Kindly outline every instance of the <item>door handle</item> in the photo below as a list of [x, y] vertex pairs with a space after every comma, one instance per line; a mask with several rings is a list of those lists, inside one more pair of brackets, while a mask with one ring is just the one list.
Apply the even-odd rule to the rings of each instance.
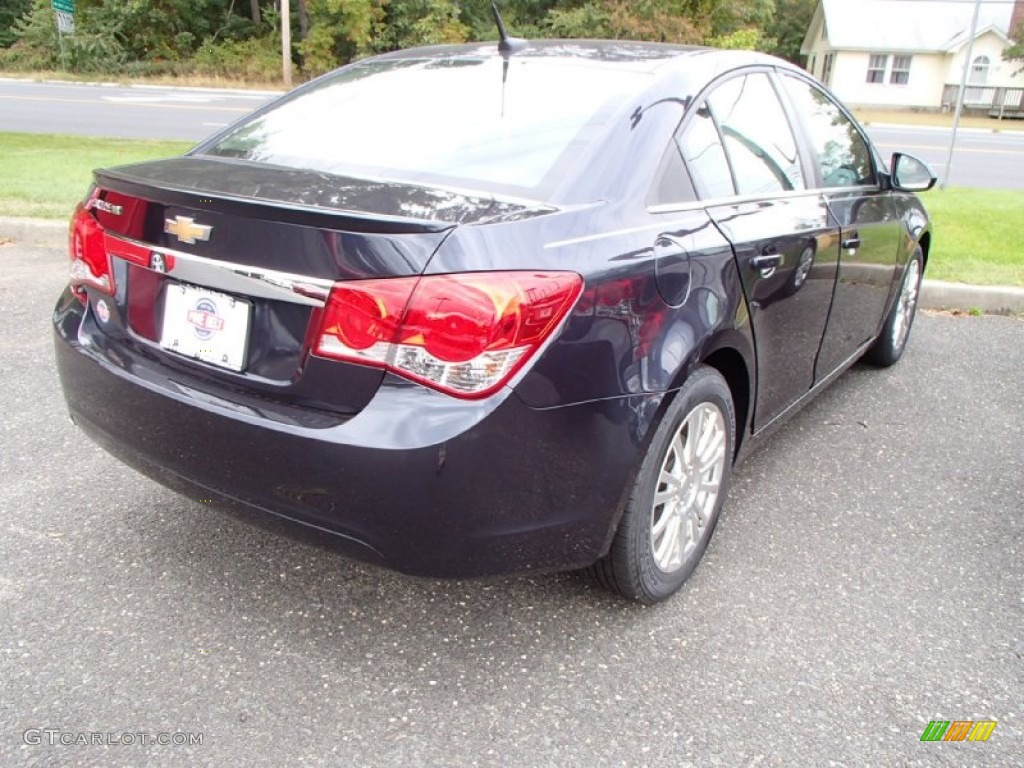
[[854, 236], [841, 242], [841, 248], [845, 250], [856, 250], [861, 246], [862, 242], [859, 236], [854, 235]]
[[777, 253], [762, 253], [762, 255], [755, 256], [750, 259], [749, 263], [751, 267], [756, 270], [765, 271], [774, 269], [782, 265], [783, 259], [782, 255]]

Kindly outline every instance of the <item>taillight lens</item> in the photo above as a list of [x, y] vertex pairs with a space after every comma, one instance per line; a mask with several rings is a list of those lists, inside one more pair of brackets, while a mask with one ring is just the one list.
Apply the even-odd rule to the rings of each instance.
[[90, 286], [108, 294], [114, 294], [114, 287], [109, 260], [105, 245], [104, 230], [83, 204], [79, 204], [73, 215], [69, 231], [70, 281], [72, 287]]
[[315, 351], [322, 356], [379, 366], [447, 393], [468, 399], [488, 396], [507, 382], [530, 358], [558, 326], [582, 292], [582, 277], [572, 272], [492, 272], [344, 282], [336, 284], [329, 297]]

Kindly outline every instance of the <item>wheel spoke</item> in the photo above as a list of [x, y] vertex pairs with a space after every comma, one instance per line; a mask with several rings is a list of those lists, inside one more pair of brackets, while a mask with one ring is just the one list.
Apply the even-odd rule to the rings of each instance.
[[712, 496], [717, 494], [720, 488], [720, 483], [717, 479], [713, 480], [702, 480], [698, 489], [698, 497], [702, 494], [704, 494]]
[[662, 569], [667, 570], [678, 563], [679, 555], [679, 540], [681, 529], [681, 521], [677, 515], [672, 515], [664, 533], [660, 540], [660, 544], [656, 544], [655, 553], [656, 562]]
[[685, 483], [685, 478], [678, 476], [667, 470], [663, 470], [659, 478], [659, 487], [664, 486], [664, 491], [674, 494], [679, 492]]
[[722, 429], [715, 425], [710, 435], [708, 440], [699, 454], [698, 471], [702, 476], [718, 466], [724, 453], [725, 433]]
[[684, 422], [673, 443], [673, 447], [679, 460], [685, 468], [689, 468], [692, 464], [695, 447], [693, 418], [691, 414]]
[[673, 517], [677, 517], [677, 513], [674, 507], [671, 509], [667, 508], [662, 511], [660, 516], [653, 526], [651, 532], [654, 539], [657, 540], [664, 532]]

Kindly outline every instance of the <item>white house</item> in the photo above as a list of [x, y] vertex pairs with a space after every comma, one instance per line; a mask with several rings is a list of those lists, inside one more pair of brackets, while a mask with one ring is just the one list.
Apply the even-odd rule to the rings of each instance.
[[[832, 88], [841, 99], [851, 105], [927, 109], [947, 108], [956, 101], [968, 47], [974, 3], [961, 0], [820, 0], [801, 49], [808, 70]], [[1013, 44], [1009, 36], [1024, 17], [1024, 0], [1014, 2], [982, 3], [971, 59], [965, 104], [998, 113], [1024, 111], [1024, 77], [1019, 63], [1003, 61], [1002, 52]]]

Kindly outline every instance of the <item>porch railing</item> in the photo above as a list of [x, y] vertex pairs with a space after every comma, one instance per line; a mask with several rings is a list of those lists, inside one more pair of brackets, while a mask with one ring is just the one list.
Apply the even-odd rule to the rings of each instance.
[[[990, 86], [967, 85], [964, 91], [964, 108], [987, 111], [990, 116], [997, 117], [1024, 117], [1024, 88], [1014, 88]], [[945, 84], [943, 92], [942, 103], [943, 109], [954, 109], [959, 95], [959, 84]]]

